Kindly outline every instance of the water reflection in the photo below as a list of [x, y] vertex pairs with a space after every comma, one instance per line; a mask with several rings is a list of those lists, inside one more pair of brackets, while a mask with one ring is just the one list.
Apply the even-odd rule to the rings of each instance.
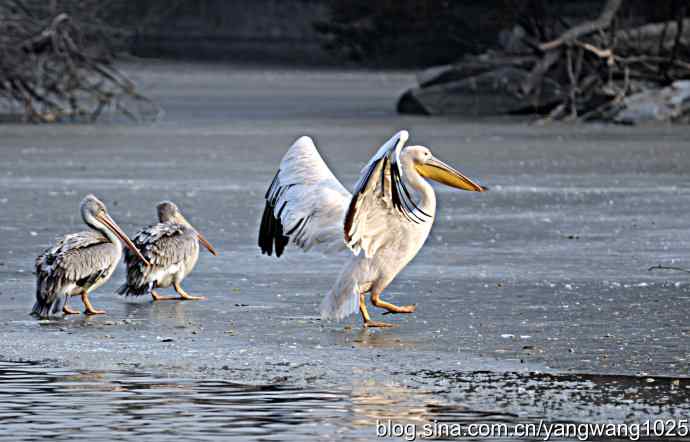
[[547, 422], [636, 422], [656, 418], [686, 418], [690, 413], [690, 381], [686, 379], [580, 375], [555, 375], [536, 373], [453, 372], [426, 370], [410, 374], [406, 385], [360, 373], [346, 390], [291, 387], [284, 385], [248, 386], [222, 380], [202, 380], [165, 378], [129, 372], [79, 372], [47, 368], [39, 364], [0, 363], [0, 440], [29, 441], [47, 438], [58, 440], [131, 440], [140, 436], [148, 437], [147, 442], [174, 440], [304, 440], [345, 439], [352, 441], [376, 439], [376, 421], [422, 425], [432, 422], [459, 424], [482, 423], [501, 423], [511, 426], [543, 419]]
[[440, 403], [440, 399], [435, 398], [433, 394], [404, 386], [372, 381], [363, 381], [354, 385], [352, 392], [353, 414], [353, 424], [363, 427], [369, 427], [377, 421], [392, 420], [398, 422], [413, 422], [417, 423], [429, 421], [432, 417], [428, 407]]
[[413, 349], [418, 348], [419, 343], [416, 339], [412, 339], [402, 336], [398, 333], [390, 333], [385, 329], [375, 329], [364, 328], [356, 330], [346, 329], [333, 330], [332, 335], [335, 339], [334, 343], [339, 346], [352, 346], [357, 348], [376, 349], [390, 349], [394, 348], [405, 349]]
[[26, 441], [48, 436], [57, 440], [93, 440], [97, 438], [111, 440], [130, 440], [137, 436], [155, 436], [154, 440], [168, 440], [174, 438], [185, 440], [204, 440], [219, 436], [239, 438], [277, 438], [288, 433], [297, 438], [318, 439], [320, 432], [342, 419], [348, 412], [349, 402], [347, 393], [300, 389], [284, 386], [245, 386], [223, 381], [200, 381], [156, 378], [128, 373], [113, 373], [49, 371], [40, 366], [0, 363], [0, 440]]

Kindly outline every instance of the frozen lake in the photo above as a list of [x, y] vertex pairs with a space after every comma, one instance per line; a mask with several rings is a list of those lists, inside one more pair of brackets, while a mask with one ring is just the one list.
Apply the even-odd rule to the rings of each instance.
[[[120, 124], [34, 126], [0, 125], [0, 361], [0, 398], [18, 397], [0, 404], [0, 422], [26, 438], [53, 429], [58, 438], [73, 438], [76, 427], [98, 425], [81, 433], [84, 438], [117, 434], [116, 428], [135, 428], [143, 418], [154, 441], [173, 437], [165, 428], [185, 426], [191, 436], [231, 435], [240, 439], [374, 439], [376, 418], [402, 421], [513, 422], [531, 419], [584, 422], [635, 422], [656, 417], [687, 417], [690, 340], [688, 274], [646, 271], [653, 264], [690, 266], [690, 131], [687, 127], [531, 126], [514, 120], [465, 120], [400, 116], [394, 112], [396, 95], [414, 81], [412, 73], [390, 72], [293, 70], [161, 63], [145, 68], [129, 65], [133, 78], [167, 111], [160, 123], [142, 125]], [[479, 195], [439, 187], [439, 216], [426, 246], [383, 295], [396, 304], [418, 303], [416, 314], [385, 318], [400, 328], [362, 331], [358, 317], [344, 323], [324, 323], [317, 318], [318, 303], [335, 278], [343, 259], [290, 250], [280, 259], [261, 256], [256, 241], [264, 194], [286, 149], [301, 134], [313, 135], [323, 156], [347, 188], [352, 186], [362, 165], [382, 142], [402, 127], [411, 131], [411, 143], [427, 145], [441, 158], [492, 190]], [[219, 258], [205, 252], [184, 285], [190, 293], [208, 296], [207, 302], [151, 304], [148, 299], [126, 300], [112, 294], [123, 278], [122, 268], [91, 299], [109, 315], [39, 323], [28, 316], [34, 297], [33, 260], [59, 235], [84, 229], [78, 210], [79, 200], [90, 191], [105, 201], [114, 219], [130, 234], [154, 221], [156, 202], [171, 198], [219, 250]], [[135, 412], [124, 416], [114, 403], [126, 403], [136, 398]], [[74, 404], [57, 414], [50, 403]]]

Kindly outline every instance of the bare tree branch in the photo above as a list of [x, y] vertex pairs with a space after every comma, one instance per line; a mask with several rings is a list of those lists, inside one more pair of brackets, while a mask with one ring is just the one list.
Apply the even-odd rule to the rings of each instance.
[[[34, 122], [49, 122], [80, 119], [93, 122], [107, 108], [118, 110], [129, 117], [147, 115], [154, 119], [159, 111], [155, 105], [137, 92], [134, 84], [113, 66], [112, 48], [114, 44], [110, 36], [115, 31], [101, 19], [111, 5], [118, 5], [120, 0], [101, 2], [93, 0], [63, 0], [59, 2], [48, 2], [44, 0], [11, 0], [7, 2], [0, 2], [0, 100], [4, 99], [11, 107], [13, 103], [21, 104], [24, 111], [24, 120]], [[122, 103], [126, 98], [131, 105], [142, 109], [130, 109]]]
[[564, 32], [561, 36], [554, 40], [541, 44], [539, 48], [543, 51], [553, 50], [565, 44], [569, 44], [581, 37], [606, 28], [610, 25], [624, 0], [608, 0], [599, 17], [595, 20], [582, 23]]

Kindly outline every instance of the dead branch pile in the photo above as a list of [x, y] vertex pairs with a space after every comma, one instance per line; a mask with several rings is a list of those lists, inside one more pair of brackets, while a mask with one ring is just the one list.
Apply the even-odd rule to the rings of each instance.
[[90, 0], [7, 0], [0, 3], [0, 99], [4, 100], [11, 112], [21, 112], [25, 121], [33, 122], [76, 121], [94, 121], [106, 108], [113, 108], [136, 120], [140, 120], [156, 106], [137, 92], [134, 83], [113, 66], [113, 50], [124, 34], [103, 21], [103, 13], [117, 3]]
[[[411, 113], [461, 113], [473, 105], [476, 114], [537, 112], [546, 115], [542, 121], [559, 120], [613, 120], [619, 118], [623, 109], [644, 94], [655, 109], [671, 104], [652, 101], [671, 101], [679, 106], [668, 111], [668, 119], [678, 119], [690, 112], [690, 83], [681, 80], [690, 80], [690, 21], [687, 17], [690, 7], [688, 1], [670, 1], [672, 6], [667, 21], [622, 27], [622, 16], [628, 16], [624, 6], [634, 3], [621, 0], [607, 0], [597, 17], [571, 27], [561, 18], [548, 28], [533, 17], [526, 17], [505, 40], [502, 50], [466, 57], [458, 63], [429, 70], [419, 76], [419, 87], [405, 92], [398, 105], [399, 111]], [[482, 98], [487, 104], [469, 103], [467, 97], [473, 96]], [[655, 95], [649, 91], [661, 91]]]

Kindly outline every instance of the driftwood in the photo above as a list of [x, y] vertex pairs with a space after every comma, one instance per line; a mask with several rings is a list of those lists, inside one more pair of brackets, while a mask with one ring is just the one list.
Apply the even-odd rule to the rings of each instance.
[[659, 24], [651, 24], [620, 31], [613, 30], [613, 24], [624, 0], [607, 0], [598, 18], [572, 27], [553, 40], [540, 44], [539, 49], [545, 52], [535, 64], [530, 77], [522, 86], [522, 93], [527, 95], [548, 76], [559, 75], [558, 68], [566, 73], [560, 75], [568, 94], [564, 96], [564, 103], [570, 110], [568, 115], [558, 117], [576, 120], [611, 119], [623, 108], [626, 97], [648, 87], [662, 87], [675, 81], [690, 77], [689, 64], [678, 59], [680, 49], [685, 40], [684, 35], [686, 6], [677, 7], [677, 17], [672, 21]]
[[[586, 22], [569, 29], [556, 39], [539, 45], [540, 50], [546, 52], [544, 56], [540, 61], [536, 63], [530, 75], [527, 80], [522, 86], [522, 92], [527, 95], [541, 82], [543, 77], [549, 70], [562, 56], [557, 50], [562, 46], [567, 44], [571, 44], [579, 38], [601, 30], [609, 26], [619, 8], [623, 0], [608, 0], [600, 16], [595, 20]], [[569, 60], [572, 54], [569, 50], [566, 54]], [[573, 87], [573, 79], [569, 77], [571, 84], [571, 90]], [[568, 61], [567, 69], [571, 69], [570, 61]]]
[[[631, 106], [644, 106], [646, 111], [630, 112], [626, 115], [643, 114], [674, 120], [686, 116], [689, 107], [686, 80], [690, 80], [690, 21], [687, 17], [690, 7], [686, 1], [667, 3], [673, 7], [666, 21], [658, 23], [630, 22], [622, 26], [629, 14], [625, 7], [634, 3], [622, 0], [607, 0], [595, 18], [570, 26], [564, 18], [548, 20], [548, 26], [532, 17], [525, 17], [511, 35], [518, 43], [508, 38], [503, 51], [498, 50], [472, 57], [466, 57], [455, 64], [430, 70], [419, 76], [419, 87], [406, 91], [399, 103], [399, 111], [422, 109], [435, 113], [487, 114], [490, 109], [468, 107], [463, 112], [463, 98], [439, 96], [438, 91], [451, 84], [470, 84], [474, 81], [492, 75], [497, 78], [509, 68], [527, 71], [515, 87], [498, 88], [491, 86], [500, 102], [495, 113], [535, 112], [545, 115], [541, 122], [560, 120], [582, 121], [603, 120], [630, 122], [628, 118], [622, 120], [616, 118], [621, 111]], [[477, 90], [476, 96], [486, 95], [491, 90]], [[523, 100], [524, 106], [518, 106], [514, 100]], [[459, 88], [446, 87], [450, 93]], [[520, 77], [514, 76], [509, 79], [514, 82]], [[649, 103], [641, 103], [648, 96]]]
[[59, 5], [69, 4], [76, 15], [57, 10], [57, 1], [8, 0], [0, 3], [0, 98], [5, 100], [9, 109], [22, 114], [25, 121], [40, 122], [96, 120], [106, 108], [113, 108], [133, 119], [140, 120], [157, 115], [158, 108], [137, 92], [134, 83], [112, 65], [113, 55], [111, 50], [115, 43], [109, 38], [118, 34], [106, 24], [95, 20], [96, 15], [88, 15], [89, 10], [102, 11], [108, 2], [80, 1], [71, 2], [63, 1]]
[[541, 51], [547, 51], [556, 49], [565, 44], [569, 44], [582, 37], [609, 27], [614, 17], [622, 4], [623, 0], [608, 0], [599, 17], [595, 20], [586, 22], [569, 29], [556, 39], [540, 45]]

